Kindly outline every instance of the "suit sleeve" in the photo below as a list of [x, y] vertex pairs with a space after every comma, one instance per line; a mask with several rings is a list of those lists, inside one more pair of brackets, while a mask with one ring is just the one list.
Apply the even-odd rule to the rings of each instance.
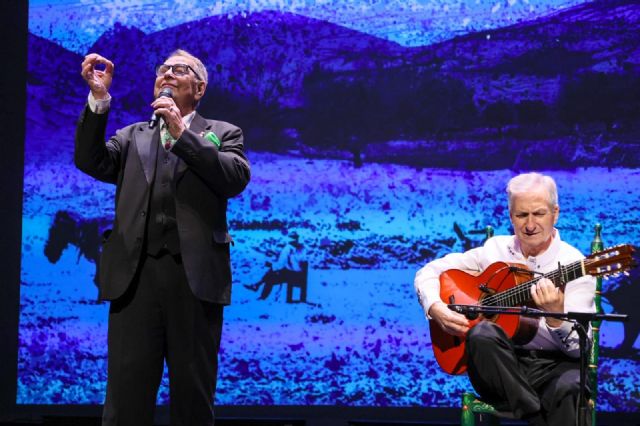
[[98, 114], [92, 112], [88, 106], [86, 106], [77, 124], [75, 139], [74, 161], [77, 168], [87, 174], [101, 181], [115, 184], [118, 178], [121, 160], [122, 145], [117, 135], [109, 140], [105, 144], [105, 135], [108, 113]]
[[221, 123], [219, 129], [215, 132], [221, 140], [221, 145], [219, 149], [212, 143], [190, 130], [186, 129], [171, 150], [184, 161], [192, 171], [198, 175], [212, 190], [221, 196], [227, 198], [234, 197], [244, 190], [250, 179], [250, 165], [244, 153], [243, 133], [241, 129], [228, 123]]

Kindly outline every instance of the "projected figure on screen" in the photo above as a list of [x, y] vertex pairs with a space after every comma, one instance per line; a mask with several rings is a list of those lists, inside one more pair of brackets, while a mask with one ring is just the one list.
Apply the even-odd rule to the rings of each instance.
[[[104, 142], [111, 103], [110, 87], [114, 73], [114, 63], [95, 53], [87, 55], [81, 65], [81, 75], [89, 87], [88, 101], [77, 124], [74, 159], [78, 168], [96, 179], [116, 185], [116, 206], [113, 230], [104, 243], [100, 257], [99, 299], [109, 301], [107, 389], [102, 421], [103, 426], [149, 426], [153, 424], [156, 398], [166, 360], [169, 374], [170, 424], [212, 426], [214, 422], [213, 403], [217, 380], [218, 358], [223, 320], [223, 307], [230, 303], [231, 291], [230, 238], [226, 216], [228, 200], [241, 193], [249, 182], [250, 172], [241, 129], [229, 123], [204, 118], [195, 111], [207, 88], [207, 71], [202, 61], [184, 50], [176, 50], [155, 68], [155, 74], [146, 69], [150, 82], [154, 78], [153, 97], [148, 113], [152, 119], [132, 124], [119, 130]], [[142, 77], [145, 72], [145, 61], [142, 57], [138, 64]]]
[[57, 263], [65, 249], [71, 244], [78, 248], [78, 261], [82, 255], [89, 261], [96, 264], [96, 271], [94, 275], [94, 283], [98, 285], [99, 254], [100, 242], [103, 237], [103, 233], [109, 225], [108, 219], [84, 219], [71, 212], [62, 210], [57, 212], [50, 228], [44, 250], [44, 254], [51, 263]]
[[[287, 288], [287, 303], [302, 302], [307, 302], [307, 284], [308, 262], [304, 260], [304, 255], [303, 246], [299, 240], [299, 235], [294, 231], [289, 234], [289, 240], [281, 252], [275, 264], [268, 263], [269, 269], [258, 282], [250, 285], [245, 285], [249, 290], [258, 291], [262, 286], [262, 290], [259, 299], [264, 300], [272, 293], [274, 286], [286, 284]], [[294, 291], [299, 291], [299, 297], [294, 297]]]
[[485, 242], [487, 238], [493, 236], [493, 230], [490, 226], [484, 229], [476, 229], [470, 230], [465, 233], [457, 222], [454, 222], [453, 226], [453, 230], [460, 240], [463, 246], [463, 250], [467, 251], [479, 245], [477, 239], [472, 238], [467, 236], [467, 234], [472, 235], [483, 235], [485, 238], [481, 242], [481, 244]]
[[[481, 273], [493, 267], [502, 268], [497, 262], [517, 264], [523, 272], [522, 282], [534, 280], [520, 299], [532, 301], [538, 309], [550, 312], [595, 312], [595, 279], [588, 275], [580, 275], [557, 285], [550, 280], [532, 272], [547, 273], [558, 269], [559, 264], [565, 265], [585, 258], [578, 250], [561, 240], [559, 232], [555, 227], [560, 211], [555, 181], [550, 177], [535, 173], [527, 173], [512, 177], [507, 186], [509, 214], [515, 235], [490, 237], [483, 246], [471, 249], [463, 253], [453, 253], [432, 261], [417, 272], [415, 279], [415, 287], [420, 304], [429, 320], [432, 340], [438, 362], [445, 370], [456, 374], [465, 371], [458, 368], [466, 358], [466, 367], [471, 383], [480, 396], [500, 409], [512, 412], [517, 418], [526, 419], [533, 425], [575, 425], [577, 402], [580, 391], [579, 338], [571, 323], [555, 318], [532, 319], [528, 324], [522, 324], [522, 328], [530, 330], [527, 336], [508, 335], [500, 325], [490, 320], [477, 321], [448, 308], [447, 304], [468, 303], [446, 295], [441, 297], [441, 291], [456, 287], [453, 278], [441, 286], [440, 277], [454, 276], [462, 282], [456, 284], [464, 289], [464, 280], [471, 280], [480, 273], [479, 279], [486, 280], [484, 287], [489, 294], [506, 279], [497, 284]], [[440, 357], [439, 351], [446, 347], [451, 359]], [[453, 354], [447, 349], [458, 348], [465, 344], [461, 352]], [[442, 340], [459, 342], [454, 345], [441, 345]], [[464, 298], [460, 292], [451, 292], [457, 297]]]

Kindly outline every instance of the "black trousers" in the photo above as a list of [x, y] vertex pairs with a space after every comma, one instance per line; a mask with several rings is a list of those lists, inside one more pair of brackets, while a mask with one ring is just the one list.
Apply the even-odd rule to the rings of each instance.
[[478, 394], [486, 401], [496, 405], [497, 409], [512, 411], [518, 418], [527, 419], [534, 425], [570, 426], [575, 425], [577, 414], [577, 404], [580, 388], [580, 374], [579, 360], [572, 359], [559, 352], [531, 351], [516, 349], [501, 327], [489, 321], [482, 321], [469, 331], [467, 338], [468, 372], [471, 383]]
[[108, 345], [108, 371], [107, 392], [102, 421], [102, 426], [153, 426], [156, 398], [166, 359], [169, 375], [171, 425], [180, 426], [214, 425], [213, 400], [216, 386], [218, 355], [223, 321], [223, 305], [204, 302], [196, 298], [190, 290], [180, 258], [167, 253], [159, 257], [146, 256], [132, 285], [123, 296], [111, 302], [109, 316]]

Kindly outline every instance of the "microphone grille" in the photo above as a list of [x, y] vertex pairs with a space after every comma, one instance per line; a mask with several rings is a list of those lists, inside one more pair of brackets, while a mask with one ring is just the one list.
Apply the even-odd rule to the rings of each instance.
[[159, 97], [167, 97], [172, 98], [173, 94], [172, 89], [167, 87], [161, 90], [158, 96]]

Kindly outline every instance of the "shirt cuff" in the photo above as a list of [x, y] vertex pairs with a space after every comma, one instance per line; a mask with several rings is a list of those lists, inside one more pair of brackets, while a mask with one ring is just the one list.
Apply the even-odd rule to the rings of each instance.
[[431, 319], [433, 318], [429, 315], [429, 311], [432, 305], [437, 302], [444, 302], [440, 299], [439, 290], [439, 282], [436, 281], [435, 283], [425, 283], [421, 282], [416, 284], [416, 289], [418, 294], [418, 298], [427, 319]]
[[105, 99], [96, 99], [90, 91], [88, 97], [88, 103], [89, 107], [93, 113], [98, 114], [103, 114], [107, 112], [110, 108], [111, 97], [109, 93]]
[[545, 320], [545, 324], [550, 333], [556, 337], [557, 341], [563, 342], [572, 332], [573, 330], [573, 323], [565, 321], [558, 327], [553, 327], [548, 325]]

